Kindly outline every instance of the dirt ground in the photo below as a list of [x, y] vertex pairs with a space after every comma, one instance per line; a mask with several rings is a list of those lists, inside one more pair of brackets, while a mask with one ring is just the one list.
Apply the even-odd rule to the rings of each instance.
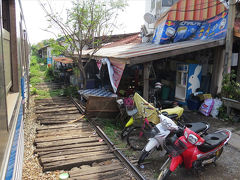
[[[183, 168], [178, 168], [169, 178], [169, 180], [226, 180], [240, 180], [240, 151], [228, 145], [229, 146], [225, 146], [224, 150], [221, 156], [216, 163], [217, 164], [216, 168], [213, 164], [209, 165], [199, 172], [199, 174], [194, 174], [192, 170], [187, 170]], [[202, 121], [210, 123], [210, 127], [209, 132], [212, 132], [220, 128], [226, 128], [232, 130], [239, 130], [240, 126], [240, 123], [232, 124], [210, 117], [206, 117], [196, 112], [185, 112], [187, 121], [192, 122], [198, 122]], [[148, 180], [156, 180], [161, 166], [167, 158], [165, 157], [161, 157], [161, 152], [154, 152], [149, 158], [149, 164], [145, 164], [143, 169], [139, 168], [141, 172], [145, 175]]]

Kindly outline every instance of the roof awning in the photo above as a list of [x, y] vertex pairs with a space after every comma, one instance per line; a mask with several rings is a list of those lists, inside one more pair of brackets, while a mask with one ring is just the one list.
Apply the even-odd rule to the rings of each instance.
[[[123, 63], [132, 65], [135, 64], [139, 64], [152, 61], [161, 59], [178, 55], [192, 52], [201, 50], [203, 49], [215, 47], [224, 45], [225, 43], [225, 39], [222, 39], [218, 40], [206, 40], [186, 41], [182, 42], [163, 45], [159, 45], [148, 43], [135, 44], [131, 44], [120, 46], [109, 48], [103, 48], [98, 51], [94, 54], [92, 58], [98, 60], [104, 58], [108, 58], [112, 61], [119, 61]], [[89, 56], [93, 51], [94, 50], [86, 50], [84, 51], [83, 52], [83, 57], [88, 58]]]
[[72, 64], [73, 62], [73, 60], [69, 58], [65, 57], [53, 57], [53, 60], [56, 61], [66, 64]]

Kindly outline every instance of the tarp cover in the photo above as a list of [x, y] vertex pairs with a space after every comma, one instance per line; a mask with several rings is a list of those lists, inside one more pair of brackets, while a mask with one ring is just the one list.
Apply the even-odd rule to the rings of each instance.
[[227, 29], [228, 13], [229, 12], [225, 11], [214, 17], [204, 21], [195, 21], [191, 20], [187, 21], [173, 21], [165, 19], [160, 23], [156, 29], [154, 34], [152, 43], [157, 44], [163, 44], [179, 42], [189, 40], [216, 40], [221, 39], [226, 37]]
[[[136, 119], [139, 117], [145, 117], [146, 114], [147, 117], [149, 122], [153, 122], [151, 123], [156, 124], [160, 123], [160, 119], [156, 111], [157, 110], [154, 106], [149, 103], [137, 93], [135, 93], [133, 98], [134, 100], [134, 102], [138, 111], [138, 115]], [[183, 111], [184, 109], [178, 106], [177, 106], [173, 108], [165, 109], [161, 110], [161, 112], [167, 112], [169, 115], [174, 114], [178, 114], [180, 118], [181, 115], [182, 117]], [[145, 115], [144, 112], [144, 105], [146, 108], [146, 113]], [[142, 104], [148, 104], [147, 106]], [[147, 108], [148, 107], [150, 108]]]
[[99, 61], [97, 61], [97, 65], [99, 69], [100, 70], [102, 66], [102, 64], [107, 64], [108, 68], [109, 76], [110, 80], [114, 93], [116, 93], [122, 76], [125, 66], [125, 64], [124, 63], [114, 62], [116, 61], [111, 61], [107, 58], [104, 58]]
[[78, 93], [81, 95], [93, 96], [108, 97], [116, 97], [117, 95], [109, 91], [102, 89], [87, 89], [83, 90], [79, 90]]

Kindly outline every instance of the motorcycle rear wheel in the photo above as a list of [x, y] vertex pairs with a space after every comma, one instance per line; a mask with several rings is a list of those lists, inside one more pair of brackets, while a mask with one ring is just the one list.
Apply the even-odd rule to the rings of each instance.
[[147, 138], [145, 133], [143, 129], [140, 127], [135, 127], [133, 128], [129, 131], [129, 132], [127, 136], [127, 142], [130, 147], [135, 150], [140, 151], [144, 148], [148, 141], [148, 138]]
[[160, 173], [157, 180], [165, 180], [170, 176], [171, 172], [169, 168], [170, 168], [171, 160], [171, 158], [168, 158], [163, 165], [160, 170]]

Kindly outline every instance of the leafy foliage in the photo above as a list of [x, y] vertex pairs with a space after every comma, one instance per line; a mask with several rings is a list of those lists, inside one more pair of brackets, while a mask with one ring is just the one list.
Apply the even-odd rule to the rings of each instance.
[[218, 108], [219, 112], [218, 117], [221, 119], [227, 120], [229, 117], [227, 114], [227, 109], [223, 104], [222, 106]]
[[44, 75], [45, 73], [45, 80], [49, 81], [53, 81], [55, 76], [53, 67], [48, 67], [45, 72]]
[[78, 88], [74, 86], [69, 86], [65, 88], [64, 87], [63, 94], [65, 96], [70, 96], [77, 97], [78, 95]]
[[31, 56], [30, 71], [30, 81], [31, 85], [35, 86], [38, 82], [39, 83], [43, 82], [43, 78], [40, 77], [43, 76], [44, 72], [43, 68], [42, 70], [40, 64], [40, 63], [42, 60], [42, 59], [36, 56]]
[[37, 89], [35, 88], [33, 88], [31, 92], [31, 95], [37, 95]]
[[240, 85], [239, 83], [235, 81], [236, 75], [234, 71], [233, 70], [230, 74], [226, 74], [223, 78], [222, 85], [222, 93], [221, 91], [222, 96], [228, 98], [238, 100], [240, 99]]

